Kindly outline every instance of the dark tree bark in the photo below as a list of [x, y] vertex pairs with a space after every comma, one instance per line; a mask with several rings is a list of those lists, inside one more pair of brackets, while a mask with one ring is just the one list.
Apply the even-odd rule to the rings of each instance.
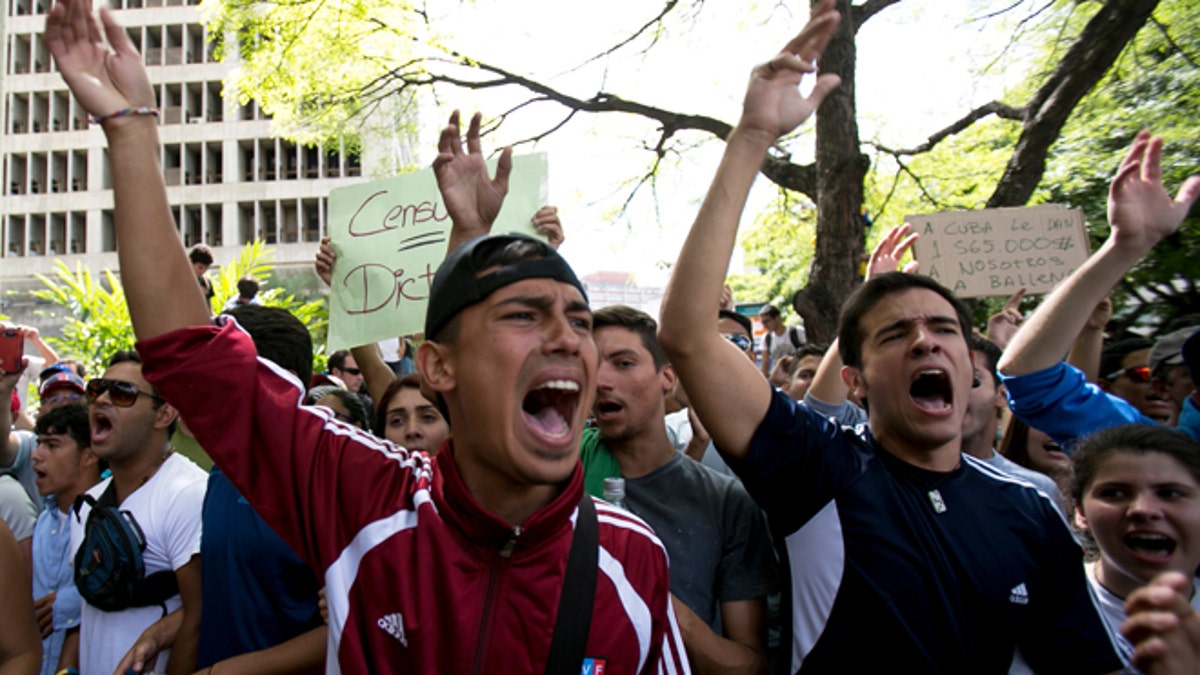
[[860, 282], [858, 262], [863, 252], [865, 239], [862, 223], [863, 184], [870, 161], [862, 154], [856, 112], [856, 48], [854, 36], [857, 31], [849, 0], [840, 0], [839, 9], [844, 18], [819, 64], [821, 71], [840, 75], [842, 84], [822, 102], [816, 121], [817, 228], [816, 247], [809, 277], [808, 312], [801, 312], [810, 339], [828, 345], [836, 334], [836, 324], [841, 304]]

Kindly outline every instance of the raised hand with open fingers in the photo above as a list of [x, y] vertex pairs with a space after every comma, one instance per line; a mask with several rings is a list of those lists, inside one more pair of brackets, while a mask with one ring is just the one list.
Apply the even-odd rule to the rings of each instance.
[[481, 115], [477, 112], [472, 116], [467, 135], [465, 153], [460, 132], [460, 114], [457, 110], [452, 113], [448, 124], [440, 134], [438, 146], [439, 154], [432, 165], [444, 203], [455, 227], [457, 239], [461, 234], [461, 241], [487, 234], [500, 210], [507, 192], [509, 175], [512, 167], [511, 148], [505, 148], [501, 153], [494, 178], [490, 178], [480, 142]]
[[123, 27], [118, 24], [107, 7], [101, 8], [99, 22], [94, 14], [90, 0], [56, 0], [46, 19], [45, 40], [60, 73], [75, 97], [86, 111], [98, 117], [106, 117], [122, 109], [155, 106], [155, 97], [145, 68], [138, 53]]
[[754, 68], [743, 103], [743, 111], [739, 126], [744, 129], [762, 132], [775, 139], [789, 133], [807, 119], [815, 111], [827, 94], [840, 83], [840, 77], [832, 74], [820, 75], [808, 97], [802, 96], [799, 86], [804, 76], [817, 70], [817, 62], [836, 30], [841, 18], [834, 0], [823, 0], [813, 8], [809, 22], [773, 59]]
[[1108, 202], [1108, 217], [1116, 242], [1125, 242], [1148, 249], [1164, 238], [1174, 233], [1187, 214], [1192, 204], [1200, 195], [1200, 175], [1193, 175], [1186, 180], [1174, 199], [1167, 193], [1162, 181], [1161, 159], [1163, 138], [1152, 137], [1148, 131], [1142, 131], [1137, 136], [1111, 184]]
[[872, 252], [866, 274], [867, 281], [878, 275], [899, 270], [910, 274], [917, 270], [919, 263], [914, 260], [904, 265], [902, 271], [900, 264], [901, 259], [919, 237], [919, 233], [911, 233], [911, 224], [904, 223], [890, 229]]

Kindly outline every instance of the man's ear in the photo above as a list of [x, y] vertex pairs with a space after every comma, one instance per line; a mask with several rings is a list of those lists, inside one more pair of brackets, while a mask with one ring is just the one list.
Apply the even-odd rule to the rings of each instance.
[[843, 382], [847, 387], [853, 397], [861, 401], [867, 399], [867, 389], [865, 380], [860, 369], [852, 366], [843, 366], [840, 372]]
[[88, 445], [80, 450], [79, 465], [84, 468], [90, 468], [98, 464], [99, 459]]
[[675, 389], [678, 379], [672, 365], [668, 363], [663, 366], [658, 373], [664, 396], [671, 393]]
[[178, 419], [179, 415], [178, 411], [169, 403], [164, 401], [156, 410], [156, 416], [153, 424], [153, 428], [158, 429], [167, 429], [171, 423]]
[[427, 395], [424, 390], [427, 386], [431, 393], [442, 393], [455, 389], [456, 381], [452, 346], [426, 341], [419, 346], [416, 355], [416, 366], [422, 378], [422, 393], [430, 400], [435, 400], [434, 396]]

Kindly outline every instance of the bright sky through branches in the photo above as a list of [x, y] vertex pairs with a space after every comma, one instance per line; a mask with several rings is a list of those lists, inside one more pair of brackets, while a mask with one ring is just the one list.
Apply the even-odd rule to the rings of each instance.
[[[790, 12], [781, 4], [707, 0], [698, 10], [682, 1], [653, 47], [640, 54], [645, 38], [616, 55], [578, 68], [586, 59], [622, 39], [661, 9], [661, 3], [631, 0], [591, 3], [538, 0], [485, 0], [453, 4], [446, 14], [431, 16], [435, 29], [448, 36], [447, 43], [467, 55], [543, 81], [571, 95], [586, 99], [600, 90], [673, 111], [708, 115], [734, 124], [747, 76], [752, 65], [767, 59], [804, 24], [808, 7], [801, 2]], [[550, 153], [552, 203], [560, 207], [568, 240], [562, 251], [581, 275], [600, 270], [632, 271], [643, 285], [663, 285], [720, 156], [721, 143], [696, 132], [678, 138], [696, 149], [664, 158], [656, 192], [644, 184], [622, 219], [615, 219], [638, 177], [650, 167], [654, 154], [643, 148], [658, 141], [654, 123], [620, 114], [580, 114], [562, 129], [540, 142], [535, 149]], [[893, 147], [915, 144], [975, 106], [998, 97], [1008, 83], [996, 75], [980, 80], [974, 74], [1003, 46], [1009, 31], [996, 22], [965, 24], [963, 19], [985, 13], [972, 7], [996, 3], [906, 0], [870, 19], [859, 32], [857, 98], [862, 139], [878, 138]], [[525, 100], [527, 93], [514, 87], [498, 93], [439, 89], [436, 114], [428, 105], [420, 161], [431, 162], [436, 130], [454, 107], [495, 115]], [[564, 118], [567, 110], [545, 102], [513, 114], [485, 143], [486, 150], [539, 133]], [[774, 186], [760, 178], [742, 222], [747, 225], [773, 195]], [[788, 148], [805, 163], [811, 159], [811, 125]], [[1011, 79], [1022, 69], [1000, 68]], [[526, 144], [518, 152], [535, 150]]]

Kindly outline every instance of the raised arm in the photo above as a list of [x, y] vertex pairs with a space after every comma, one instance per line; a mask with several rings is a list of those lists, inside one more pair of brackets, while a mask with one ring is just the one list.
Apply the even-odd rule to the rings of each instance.
[[1108, 203], [1108, 217], [1112, 230], [1107, 240], [1086, 262], [1043, 302], [1013, 338], [999, 364], [1000, 371], [1012, 377], [1045, 369], [1062, 360], [1097, 305], [1130, 268], [1161, 240], [1176, 231], [1200, 192], [1200, 176], [1189, 177], [1174, 200], [1164, 190], [1161, 177], [1162, 140], [1142, 131], [1138, 135], [1112, 181]]
[[207, 306], [177, 232], [167, 199], [158, 157], [159, 147], [156, 117], [139, 111], [154, 109], [155, 98], [144, 66], [128, 35], [106, 7], [100, 9], [100, 23], [93, 14], [90, 0], [57, 0], [47, 17], [45, 40], [66, 83], [82, 108], [100, 121], [108, 140], [114, 195], [114, 220], [120, 269], [133, 326], [138, 339], [146, 339], [185, 326], [210, 322]]
[[744, 100], [742, 117], [728, 137], [724, 154], [712, 184], [679, 257], [662, 303], [659, 337], [702, 420], [719, 448], [737, 458], [745, 455], [750, 439], [769, 406], [771, 389], [754, 364], [719, 335], [714, 325], [725, 275], [734, 246], [739, 220], [752, 184], [770, 146], [805, 121], [840, 80], [834, 75], [820, 75], [809, 97], [802, 96], [798, 87], [804, 75], [816, 71], [815, 60], [822, 54], [840, 20], [832, 0], [824, 0], [814, 8], [811, 20], [774, 58], [753, 70]]
[[1020, 309], [1020, 305], [1027, 292], [1027, 287], [1021, 287], [1006, 301], [1002, 309], [988, 319], [986, 337], [989, 341], [1004, 350], [1011, 341], [1019, 326], [1024, 320], [1024, 316]]
[[375, 406], [384, 406], [383, 395], [390, 383], [395, 379], [396, 375], [383, 359], [375, 342], [350, 348], [351, 353], [362, 373], [368, 394]]
[[494, 178], [489, 178], [485, 159], [483, 155], [479, 136], [481, 116], [478, 112], [472, 116], [468, 130], [465, 153], [460, 132], [460, 114], [457, 110], [452, 113], [448, 124], [440, 134], [438, 146], [439, 153], [433, 164], [434, 173], [445, 205], [452, 221], [452, 229], [447, 249], [451, 252], [470, 239], [489, 233], [500, 210], [508, 189], [508, 178], [512, 167], [511, 148], [505, 148], [501, 153]]
[[1113, 306], [1109, 298], [1105, 297], [1094, 309], [1074, 342], [1066, 359], [1068, 363], [1083, 372], [1089, 382], [1097, 383], [1103, 374], [1099, 372], [1104, 339], [1104, 330], [1112, 314]]
[[10, 468], [16, 460], [19, 448], [19, 439], [16, 432], [11, 429], [13, 422], [13, 415], [10, 404], [12, 393], [18, 382], [24, 369], [26, 356], [23, 360], [22, 367], [15, 373], [0, 373], [0, 468]]

